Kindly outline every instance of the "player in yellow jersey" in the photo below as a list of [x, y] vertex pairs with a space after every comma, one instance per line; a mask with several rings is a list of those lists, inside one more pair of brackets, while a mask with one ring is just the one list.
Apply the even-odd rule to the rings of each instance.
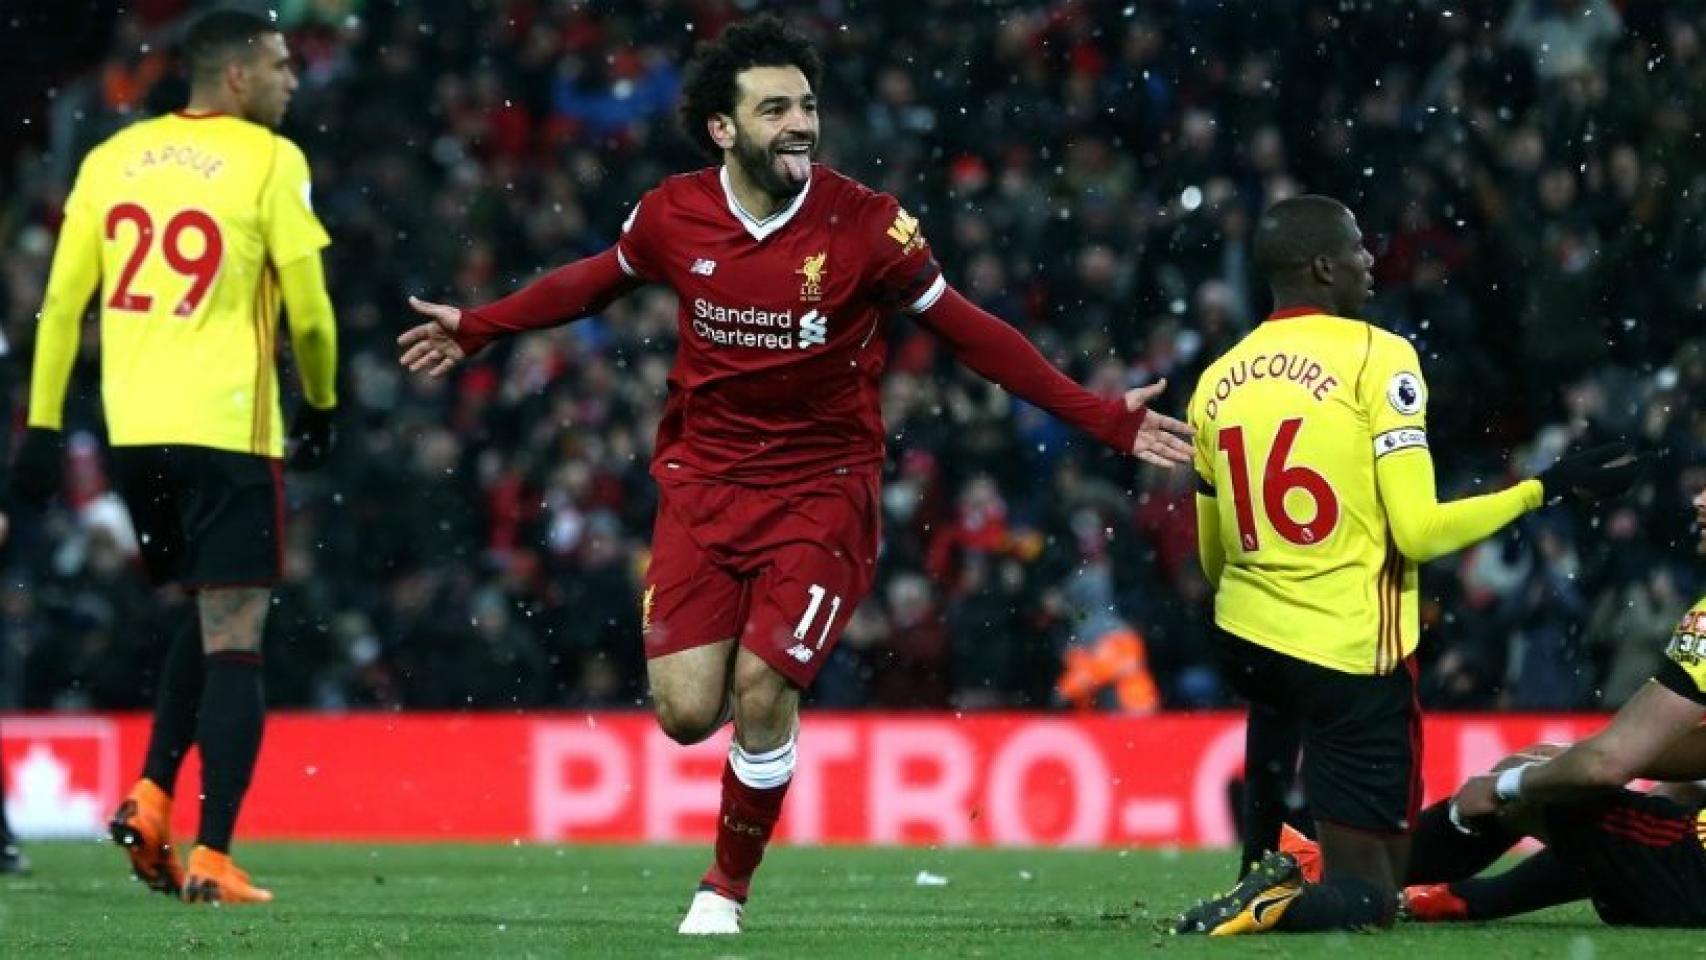
[[1277, 310], [1265, 322], [1204, 371], [1190, 405], [1189, 420], [1196, 433], [1199, 545], [1205, 572], [1214, 586], [1219, 657], [1232, 687], [1271, 718], [1299, 729], [1303, 742], [1302, 779], [1321, 842], [1325, 873], [1322, 883], [1303, 886], [1292, 860], [1281, 853], [1263, 861], [1230, 894], [1194, 908], [1179, 919], [1179, 932], [1238, 933], [1280, 927], [1299, 930], [1367, 927], [1390, 924], [1420, 797], [1420, 724], [1412, 656], [1418, 636], [1415, 564], [1470, 545], [1544, 503], [1549, 492], [1602, 496], [1627, 488], [1638, 469], [1626, 446], [1617, 445], [1567, 457], [1542, 475], [1497, 493], [1439, 504], [1425, 426], [1427, 391], [1416, 352], [1406, 340], [1355, 319], [1370, 293], [1372, 262], [1352, 212], [1329, 197], [1301, 196], [1277, 203], [1261, 217], [1253, 257], [1272, 288]]
[[[58, 488], [63, 404], [86, 303], [98, 291], [102, 342], [102, 389], [115, 483], [130, 511], [150, 578], [194, 591], [199, 622], [186, 622], [167, 656], [143, 775], [112, 819], [111, 834], [127, 850], [135, 874], [152, 888], [192, 901], [265, 902], [272, 894], [253, 885], [228, 856], [235, 822], [258, 755], [264, 718], [260, 643], [272, 585], [281, 574], [284, 448], [276, 359], [280, 301], [289, 312], [291, 340], [306, 401], [296, 416], [291, 466], [311, 469], [324, 459], [332, 440], [337, 338], [319, 253], [330, 241], [311, 208], [307, 162], [299, 148], [276, 133], [296, 84], [283, 36], [268, 20], [240, 11], [215, 11], [193, 23], [183, 47], [192, 77], [187, 109], [132, 125], [93, 149], [83, 162], [67, 205], [37, 331], [28, 423], [14, 479], [20, 496], [40, 502]], [[171, 799], [182, 758], [193, 741], [201, 750], [203, 799], [197, 845], [183, 867], [169, 833]]]

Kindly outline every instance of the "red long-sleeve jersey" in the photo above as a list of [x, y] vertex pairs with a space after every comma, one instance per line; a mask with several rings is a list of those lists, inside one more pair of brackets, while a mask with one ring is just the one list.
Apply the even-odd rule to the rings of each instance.
[[1128, 453], [1144, 412], [1128, 412], [1120, 398], [1096, 398], [1053, 368], [1019, 333], [949, 290], [917, 222], [894, 200], [819, 164], [806, 188], [786, 207], [762, 221], [742, 210], [720, 167], [669, 178], [637, 203], [615, 248], [548, 274], [524, 290], [484, 307], [466, 310], [456, 338], [469, 353], [503, 333], [550, 326], [590, 313], [646, 281], [668, 284], [679, 297], [679, 344], [652, 466], [653, 475], [703, 476], [759, 485], [782, 483], [834, 469], [876, 466], [884, 456], [879, 380], [885, 361], [884, 324], [893, 312], [910, 311], [974, 371]]

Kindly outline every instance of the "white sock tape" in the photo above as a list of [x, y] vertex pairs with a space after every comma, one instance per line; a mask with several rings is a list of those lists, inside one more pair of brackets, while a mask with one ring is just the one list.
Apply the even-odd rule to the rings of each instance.
[[741, 747], [737, 741], [731, 744], [730, 755], [730, 764], [737, 778], [744, 784], [754, 789], [773, 789], [788, 783], [795, 768], [796, 750], [796, 739], [791, 735], [787, 742], [774, 750], [761, 753], [750, 753]]

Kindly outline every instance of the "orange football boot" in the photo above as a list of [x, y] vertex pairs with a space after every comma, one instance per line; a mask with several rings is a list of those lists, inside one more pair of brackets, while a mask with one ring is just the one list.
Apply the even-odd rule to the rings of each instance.
[[232, 904], [267, 903], [273, 901], [273, 893], [253, 885], [247, 872], [238, 867], [229, 856], [202, 845], [197, 845], [191, 853], [183, 895], [184, 902], [228, 903]]
[[138, 781], [114, 813], [109, 823], [109, 834], [112, 840], [123, 848], [129, 857], [134, 875], [150, 889], [176, 897], [184, 886], [184, 871], [177, 859], [170, 835], [170, 826], [172, 799], [157, 785], [144, 777]]
[[1291, 854], [1296, 861], [1306, 883], [1319, 883], [1323, 872], [1319, 844], [1288, 824], [1282, 824], [1278, 845], [1281, 852]]
[[1468, 904], [1451, 890], [1448, 883], [1425, 884], [1405, 887], [1400, 896], [1401, 916], [1411, 921], [1424, 923], [1463, 922], [1469, 920]]

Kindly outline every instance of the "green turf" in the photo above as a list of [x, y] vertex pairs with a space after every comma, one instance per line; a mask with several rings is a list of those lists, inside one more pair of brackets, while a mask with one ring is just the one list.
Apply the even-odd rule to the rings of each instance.
[[[1229, 877], [1232, 855], [1045, 851], [781, 849], [772, 852], [760, 876], [744, 936], [688, 942], [672, 933], [708, 853], [702, 848], [253, 844], [241, 848], [244, 864], [280, 898], [267, 908], [191, 908], [150, 893], [127, 879], [118, 851], [96, 843], [38, 843], [27, 848], [37, 867], [32, 878], [0, 878], [0, 957], [80, 956], [141, 957], [182, 954], [275, 956], [372, 955], [801, 957], [1128, 957], [1135, 954], [1287, 956], [1569, 958], [1697, 956], [1706, 950], [1699, 933], [1618, 931], [1602, 927], [1585, 907], [1563, 908], [1520, 921], [1466, 927], [1404, 927], [1382, 934], [1252, 937], [1233, 942], [1159, 936], [1156, 922]], [[920, 870], [948, 878], [947, 886], [919, 886]]]

